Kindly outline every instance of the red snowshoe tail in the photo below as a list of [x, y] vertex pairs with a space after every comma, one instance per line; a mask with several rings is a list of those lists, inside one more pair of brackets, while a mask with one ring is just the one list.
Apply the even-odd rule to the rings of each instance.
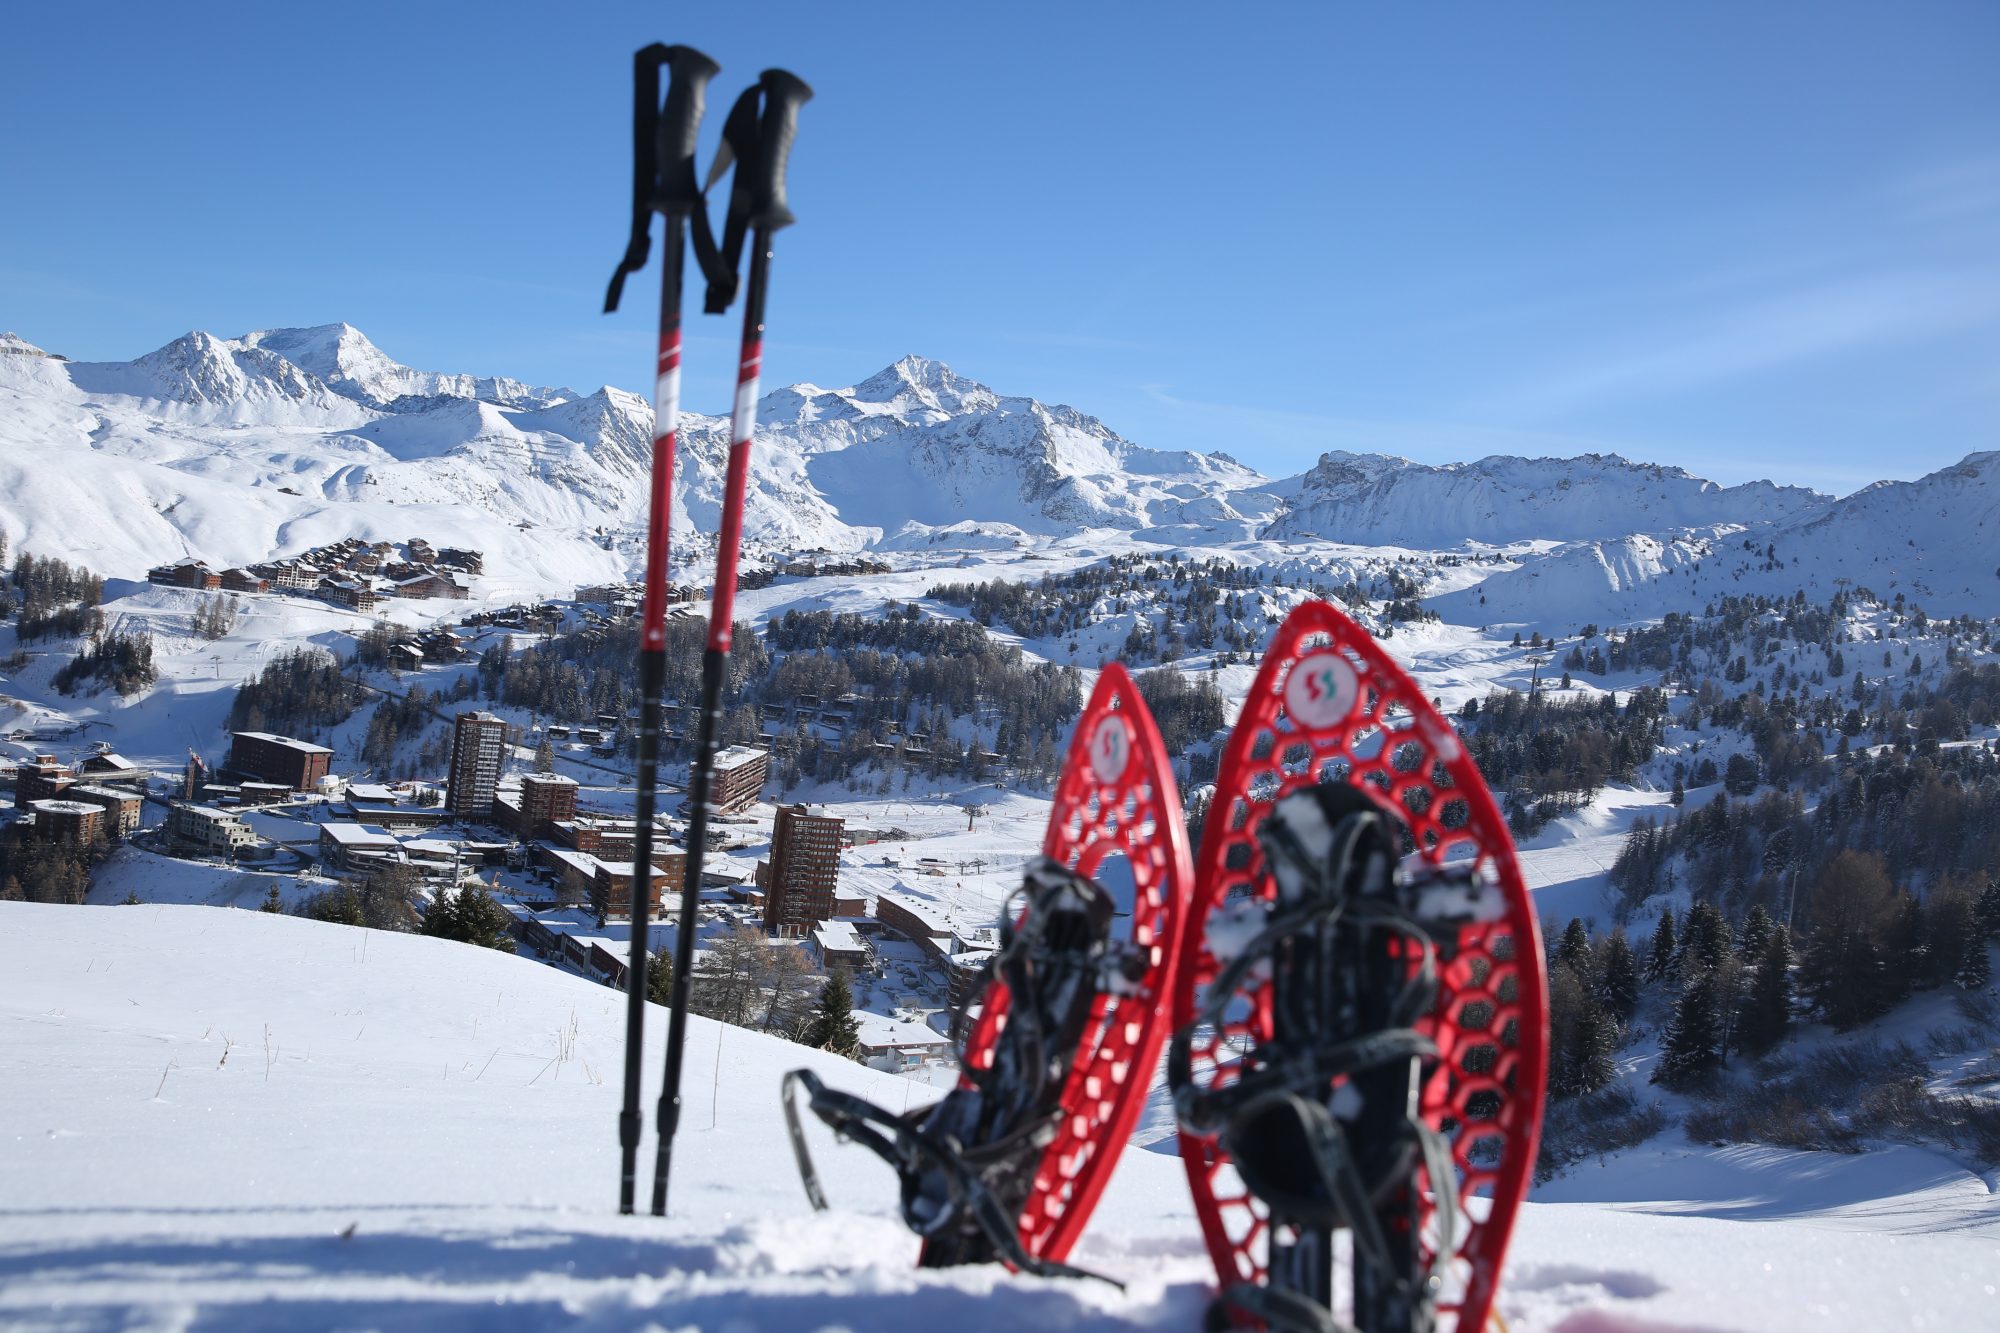
[[[1170, 1026], [1169, 997], [1193, 880], [1188, 839], [1170, 759], [1136, 685], [1121, 664], [1105, 665], [1071, 739], [1043, 846], [1045, 857], [1092, 881], [1111, 857], [1124, 857], [1134, 888], [1129, 917], [1113, 924], [1113, 945], [1123, 954], [1118, 982], [1099, 991], [1061, 1095], [1062, 1116], [1043, 1152], [1019, 1221], [1019, 1243], [1029, 1255], [1060, 1264], [1080, 1237], [1143, 1108]], [[980, 1015], [964, 1043], [962, 1087], [971, 1088], [971, 1072], [990, 1068], [1011, 1000], [1005, 982], [995, 981], [985, 992]]]
[[[1436, 1180], [1442, 1154], [1417, 1167], [1418, 1258], [1425, 1268], [1444, 1259], [1436, 1309], [1462, 1333], [1480, 1333], [1488, 1317], [1510, 1235], [1536, 1157], [1547, 1062], [1547, 999], [1538, 925], [1502, 814], [1456, 733], [1408, 676], [1364, 630], [1325, 602], [1299, 606], [1277, 630], [1227, 745], [1197, 861], [1194, 896], [1181, 938], [1172, 1012], [1176, 1030], [1195, 1023], [1207, 988], [1224, 969], [1230, 916], [1242, 904], [1270, 903], [1277, 891], [1257, 835], [1261, 822], [1283, 796], [1316, 783], [1350, 784], [1392, 815], [1411, 840], [1406, 866], [1470, 872], [1491, 910], [1435, 936], [1438, 982], [1436, 1003], [1414, 1028], [1437, 1047], [1436, 1067], [1420, 1086], [1419, 1116], [1447, 1145], [1455, 1180]], [[1245, 1184], [1219, 1134], [1203, 1136], [1182, 1129], [1181, 1150], [1204, 1235], [1224, 1293], [1270, 1280], [1271, 1208]], [[1218, 1023], [1188, 1037], [1190, 1087], [1203, 1092], [1227, 1087], [1242, 1075], [1244, 1052], [1274, 1040], [1273, 987], [1268, 970], [1251, 972]], [[1449, 1189], [1460, 1205], [1439, 1209], [1434, 1191]], [[1456, 1237], [1438, 1234], [1457, 1214]]]

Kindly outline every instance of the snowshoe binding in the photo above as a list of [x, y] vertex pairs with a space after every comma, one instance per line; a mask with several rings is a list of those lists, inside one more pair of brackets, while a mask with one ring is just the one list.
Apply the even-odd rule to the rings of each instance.
[[1455, 733], [1364, 631], [1329, 606], [1310, 602], [1281, 626], [1227, 747], [1199, 858], [1195, 912], [1184, 939], [1168, 1065], [1190, 1186], [1222, 1288], [1210, 1314], [1219, 1328], [1254, 1324], [1291, 1333], [1427, 1333], [1443, 1320], [1468, 1333], [1483, 1328], [1514, 1215], [1534, 1159], [1547, 1045], [1540, 940], [1503, 822]]
[[[1177, 791], [1159, 735], [1129, 675], [1115, 664], [1105, 667], [1071, 744], [1041, 856], [1031, 865], [1004, 922], [980, 1008], [962, 1047], [960, 1084], [936, 1105], [900, 1116], [827, 1086], [808, 1069], [786, 1075], [787, 1124], [808, 1197], [816, 1209], [826, 1207], [797, 1112], [797, 1093], [835, 1133], [876, 1151], [899, 1175], [903, 1216], [924, 1239], [923, 1267], [995, 1261], [1038, 1275], [1090, 1275], [1065, 1263], [1135, 1124], [1167, 1033], [1168, 1002], [1191, 871]], [[1133, 896], [1127, 905], [1095, 878], [1115, 854], [1125, 860]]]

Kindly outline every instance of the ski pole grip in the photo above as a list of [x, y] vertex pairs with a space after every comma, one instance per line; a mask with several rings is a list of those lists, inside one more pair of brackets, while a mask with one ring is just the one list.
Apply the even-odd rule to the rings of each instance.
[[764, 71], [759, 79], [764, 91], [764, 105], [760, 129], [761, 150], [756, 164], [757, 178], [751, 182], [751, 209], [748, 221], [751, 226], [768, 233], [793, 224], [796, 220], [787, 204], [785, 176], [792, 144], [796, 132], [798, 111], [814, 94], [807, 83], [785, 70], [773, 69]]
[[653, 203], [654, 210], [670, 216], [691, 214], [701, 198], [695, 167], [696, 139], [704, 112], [707, 83], [721, 70], [717, 63], [692, 47], [673, 45], [660, 52], [659, 61], [668, 69], [669, 79], [665, 101], [658, 118], [655, 149], [657, 174]]

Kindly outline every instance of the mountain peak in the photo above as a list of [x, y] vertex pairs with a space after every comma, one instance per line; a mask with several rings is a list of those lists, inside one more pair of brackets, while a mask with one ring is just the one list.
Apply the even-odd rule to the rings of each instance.
[[986, 386], [957, 374], [945, 363], [912, 354], [903, 357], [854, 387], [851, 397], [860, 402], [890, 403], [900, 399], [913, 399], [925, 406], [947, 410], [961, 409], [981, 400], [988, 402], [997, 401], [997, 396]]
[[567, 389], [533, 387], [507, 378], [419, 372], [387, 355], [357, 327], [344, 322], [256, 331], [243, 336], [240, 343], [274, 353], [325, 382], [334, 392], [376, 409], [399, 410], [396, 404], [445, 397], [472, 398], [508, 406], [540, 408], [576, 395]]

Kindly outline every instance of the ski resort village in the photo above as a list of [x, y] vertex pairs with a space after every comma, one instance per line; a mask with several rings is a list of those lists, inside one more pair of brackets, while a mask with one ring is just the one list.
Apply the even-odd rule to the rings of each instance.
[[1909, 6], [1037, 8], [851, 14], [803, 5], [676, 9], [664, 42], [643, 7], [375, 6], [21, 6], [0, 43], [0, 440], [0, 1332], [444, 1330], [1389, 1333], [1741, 1333], [2000, 1329], [2000, 81], [2000, 8], [1949, 0]]

